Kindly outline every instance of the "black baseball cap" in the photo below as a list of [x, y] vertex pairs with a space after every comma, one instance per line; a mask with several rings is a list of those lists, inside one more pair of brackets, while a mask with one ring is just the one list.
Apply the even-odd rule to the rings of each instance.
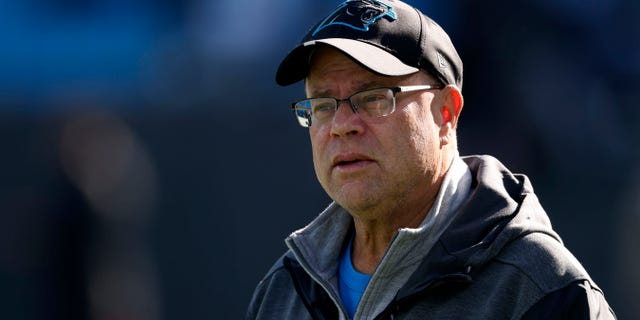
[[317, 45], [322, 44], [336, 48], [373, 72], [389, 76], [400, 76], [414, 73], [422, 69], [434, 76], [443, 84], [453, 84], [462, 89], [463, 69], [462, 62], [448, 35], [438, 24], [415, 8], [401, 1], [387, 0], [350, 0], [341, 4], [310, 29], [299, 45], [290, 52], [281, 63], [276, 74], [276, 82], [282, 86], [290, 85], [306, 78], [310, 68], [310, 59]]

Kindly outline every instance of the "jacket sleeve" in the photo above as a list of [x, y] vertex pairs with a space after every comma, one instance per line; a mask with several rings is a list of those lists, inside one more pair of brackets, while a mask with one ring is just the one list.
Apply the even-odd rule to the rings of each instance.
[[608, 304], [600, 290], [596, 287], [592, 286], [588, 280], [581, 280], [572, 283], [566, 287], [548, 294], [529, 309], [525, 314], [522, 319], [594, 319], [601, 320], [616, 319], [615, 314]]

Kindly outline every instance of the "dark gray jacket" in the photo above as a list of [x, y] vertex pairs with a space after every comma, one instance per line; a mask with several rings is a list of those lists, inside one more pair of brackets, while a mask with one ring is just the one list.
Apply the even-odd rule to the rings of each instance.
[[[470, 196], [455, 214], [445, 230], [431, 249], [426, 253], [414, 272], [375, 319], [614, 319], [615, 315], [608, 305], [602, 293], [580, 264], [563, 245], [559, 237], [552, 229], [548, 218], [538, 201], [526, 176], [513, 174], [494, 158], [487, 156], [473, 156], [463, 158], [471, 170], [473, 177]], [[278, 260], [257, 287], [247, 313], [247, 319], [346, 319], [335, 285], [336, 270], [324, 270], [329, 276], [321, 275], [300, 252], [305, 250], [288, 241], [291, 250]], [[332, 252], [341, 250], [334, 243], [341, 243], [345, 233], [327, 240], [326, 252], [317, 253], [336, 257]], [[336, 214], [332, 218], [342, 225], [350, 218]]]

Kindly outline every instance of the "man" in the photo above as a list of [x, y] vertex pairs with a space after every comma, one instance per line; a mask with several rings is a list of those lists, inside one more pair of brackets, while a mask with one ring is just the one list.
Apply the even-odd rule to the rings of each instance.
[[289, 53], [278, 69], [276, 80], [282, 86], [305, 80], [306, 99], [293, 104], [293, 110], [300, 124], [309, 129], [315, 170], [320, 184], [334, 201], [318, 218], [286, 239], [289, 250], [271, 269], [257, 287], [247, 313], [249, 319], [545, 319], [553, 318], [602, 319], [615, 318], [601, 291], [555, 233], [526, 176], [511, 173], [497, 160], [489, 156], [459, 157], [455, 131], [463, 105], [462, 89], [462, 63], [448, 36], [437, 24], [417, 10], [399, 1], [385, 0], [361, 0], [344, 2], [311, 29], [299, 46]]

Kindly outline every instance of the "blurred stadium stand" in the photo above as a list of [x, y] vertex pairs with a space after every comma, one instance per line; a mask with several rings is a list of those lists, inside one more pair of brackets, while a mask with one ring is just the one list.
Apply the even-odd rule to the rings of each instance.
[[[301, 86], [278, 88], [272, 80], [278, 63], [317, 18], [317, 12], [327, 12], [340, 1], [259, 0], [183, 1], [44, 0], [0, 1], [0, 287], [0, 319], [241, 319], [255, 285], [285, 248], [283, 238], [315, 217], [329, 200], [314, 178], [307, 132], [296, 124], [287, 104], [303, 95]], [[640, 257], [640, 151], [640, 2], [632, 0], [588, 1], [571, 0], [457, 1], [410, 1], [442, 24], [449, 32], [465, 63], [464, 106], [458, 135], [462, 154], [486, 153], [495, 155], [514, 171], [528, 174], [557, 231], [598, 282], [620, 319], [640, 319]]]

